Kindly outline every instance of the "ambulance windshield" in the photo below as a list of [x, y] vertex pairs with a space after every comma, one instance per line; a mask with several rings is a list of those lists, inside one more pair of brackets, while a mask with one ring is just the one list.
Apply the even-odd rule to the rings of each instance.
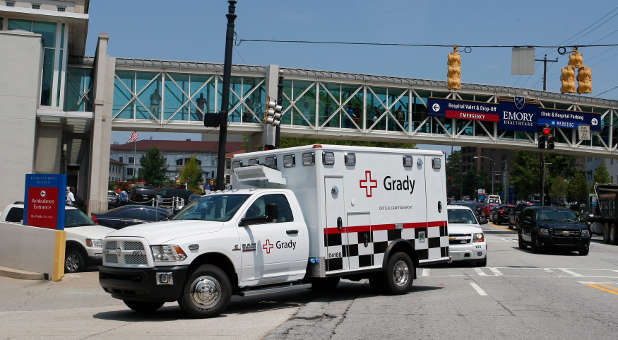
[[199, 200], [193, 202], [175, 216], [172, 220], [198, 220], [223, 222], [231, 219], [240, 207], [250, 195], [242, 194], [219, 194], [215, 195], [208, 195]]

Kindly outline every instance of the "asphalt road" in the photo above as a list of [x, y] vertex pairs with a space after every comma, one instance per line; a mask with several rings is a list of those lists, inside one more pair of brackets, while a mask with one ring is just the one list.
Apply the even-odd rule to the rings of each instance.
[[366, 282], [342, 282], [335, 293], [310, 301], [288, 320], [268, 335], [266, 339], [297, 339], [304, 338], [327, 339], [484, 339], [494, 338], [521, 339], [616, 339], [618, 332], [618, 247], [593, 242], [589, 256], [580, 256], [575, 253], [556, 252], [535, 254], [517, 248], [517, 234], [505, 227], [485, 225], [488, 245], [488, 266], [482, 268], [454, 264], [423, 269], [423, 276], [418, 279], [412, 292], [402, 296], [383, 296], [373, 293]]
[[376, 339], [452, 338], [463, 339], [508, 338], [573, 339], [615, 339], [618, 332], [618, 247], [593, 242], [589, 256], [560, 252], [535, 254], [517, 249], [516, 234], [507, 229], [486, 225], [489, 254], [487, 267], [482, 268], [464, 265], [454, 265], [426, 268], [410, 293], [400, 296], [386, 296], [374, 293], [366, 282], [343, 281], [335, 291], [318, 295], [308, 290], [251, 298], [235, 298], [228, 311], [219, 318], [198, 320], [184, 319], [175, 303], [166, 304], [155, 316], [139, 316], [101, 290], [98, 285], [96, 272], [67, 275], [62, 282], [25, 281], [0, 277], [0, 338], [46, 338], [53, 337], [74, 339], [97, 338], [164, 338], [175, 337], [192, 338], [277, 339]]

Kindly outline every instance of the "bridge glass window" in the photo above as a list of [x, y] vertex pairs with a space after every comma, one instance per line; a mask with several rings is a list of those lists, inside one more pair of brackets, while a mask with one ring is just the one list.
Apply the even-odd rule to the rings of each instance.
[[[316, 102], [316, 90], [315, 92], [316, 83], [303, 81], [289, 80], [284, 80], [283, 85], [283, 99], [282, 104], [283, 108], [282, 125], [309, 126], [314, 126], [316, 114], [315, 110]], [[295, 101], [295, 105], [291, 105], [291, 101]]]
[[265, 86], [263, 78], [255, 78], [243, 77], [241, 86], [242, 92], [241, 97], [245, 99], [244, 104], [239, 107], [241, 116], [241, 121], [251, 123], [260, 123], [265, 103], [266, 96], [265, 91]]
[[190, 104], [189, 100], [190, 76], [183, 74], [172, 74], [168, 73], [165, 80], [164, 99], [165, 97], [164, 119], [169, 120], [189, 120], [189, 114]]
[[161, 77], [157, 73], [143, 72], [136, 72], [136, 83], [137, 93], [140, 93], [138, 97], [137, 105], [135, 105], [135, 115], [136, 119], [160, 119], [161, 115], [161, 103], [162, 99], [161, 90]]
[[81, 68], [67, 68], [64, 104], [64, 111], [71, 111], [92, 112], [92, 95], [91, 69]]
[[341, 87], [341, 100], [342, 104], [345, 103], [343, 111], [340, 112], [343, 128], [362, 129], [363, 86], [347, 85], [343, 84]]
[[388, 118], [382, 114], [385, 112], [385, 108], [387, 104], [387, 88], [372, 87], [368, 87], [367, 94], [366, 111], [367, 109], [367, 128], [373, 130], [386, 130], [386, 121]]
[[391, 88], [387, 88], [388, 93], [386, 106], [390, 108], [390, 113], [387, 117], [387, 124], [386, 129], [389, 131], [407, 131], [408, 109], [409, 95], [407, 89]]
[[[215, 76], [203, 75], [189, 75], [190, 79], [189, 81], [190, 85], [192, 100], [192, 104], [190, 107], [191, 120], [198, 121], [203, 121], [203, 114], [208, 113], [218, 113], [219, 109], [215, 107], [215, 100], [216, 96], [215, 85]], [[220, 102], [216, 103], [220, 105]]]
[[334, 83], [321, 83], [319, 90], [319, 126], [334, 127], [338, 128], [341, 127], [341, 113], [339, 109], [339, 101], [341, 90], [341, 85]]
[[114, 97], [112, 109], [113, 118], [120, 118], [129, 119], [134, 118], [134, 106], [133, 93], [135, 90], [135, 72], [125, 71], [117, 71], [114, 80]]

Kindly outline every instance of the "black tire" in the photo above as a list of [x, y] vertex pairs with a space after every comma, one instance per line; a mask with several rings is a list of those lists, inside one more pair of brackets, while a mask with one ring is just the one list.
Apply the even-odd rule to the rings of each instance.
[[605, 244], [609, 244], [610, 240], [610, 231], [611, 225], [605, 223], [602, 228], [603, 241]]
[[590, 244], [586, 245], [578, 251], [580, 256], [587, 256], [589, 253], [589, 245]]
[[540, 249], [537, 238], [533, 236], [531, 239], [531, 244], [530, 242], [531, 249], [533, 253], [539, 253]]
[[139, 301], [123, 300], [123, 301], [129, 308], [138, 313], [143, 314], [151, 314], [155, 312], [160, 308], [163, 306], [164, 302], [147, 302]]
[[487, 255], [485, 258], [477, 261], [476, 264], [477, 266], [482, 267], [486, 267], [487, 263]]
[[83, 250], [82, 250], [77, 246], [71, 245], [66, 247], [65, 257], [64, 268], [65, 273], [72, 273], [81, 272], [85, 270], [86, 266], [86, 257]]
[[521, 233], [518, 233], [518, 243], [519, 249], [523, 249], [522, 250], [526, 249], [526, 246], [522, 238]]
[[[230, 280], [225, 272], [217, 266], [209, 264], [205, 264], [198, 267], [190, 273], [182, 294], [178, 302], [184, 314], [191, 317], [198, 318], [204, 318], [217, 316], [226, 309], [230, 301], [232, 290], [232, 286]], [[201, 290], [201, 293], [196, 290]]]
[[614, 224], [610, 224], [609, 227], [609, 244], [618, 245], [618, 225]]
[[328, 278], [319, 278], [313, 279], [311, 280], [312, 286], [312, 290], [322, 292], [327, 292], [335, 290], [340, 280], [340, 277], [330, 277]]
[[402, 252], [398, 252], [390, 256], [386, 267], [384, 273], [385, 288], [388, 293], [393, 294], [403, 294], [409, 291], [412, 285], [415, 270], [413, 262], [407, 254]]

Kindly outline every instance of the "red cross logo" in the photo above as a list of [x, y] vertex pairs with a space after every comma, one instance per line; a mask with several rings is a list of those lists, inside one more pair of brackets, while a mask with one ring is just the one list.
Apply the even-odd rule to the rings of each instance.
[[263, 249], [267, 251], [265, 252], [268, 254], [270, 254], [271, 249], [275, 246], [274, 245], [270, 243], [269, 239], [268, 238], [266, 241], [267, 242], [263, 244]]
[[366, 189], [366, 196], [368, 197], [372, 197], [372, 189], [378, 187], [377, 182], [377, 180], [372, 179], [371, 176], [371, 171], [367, 170], [365, 172], [365, 178], [364, 180], [360, 180], [360, 186], [361, 190], [362, 188]]

